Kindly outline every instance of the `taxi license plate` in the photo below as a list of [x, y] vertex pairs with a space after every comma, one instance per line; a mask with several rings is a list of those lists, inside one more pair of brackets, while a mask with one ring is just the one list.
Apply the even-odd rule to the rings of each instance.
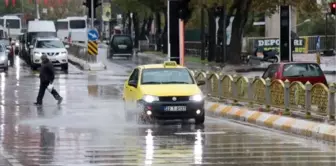
[[171, 112], [175, 112], [186, 111], [186, 106], [166, 106], [164, 109], [164, 111]]

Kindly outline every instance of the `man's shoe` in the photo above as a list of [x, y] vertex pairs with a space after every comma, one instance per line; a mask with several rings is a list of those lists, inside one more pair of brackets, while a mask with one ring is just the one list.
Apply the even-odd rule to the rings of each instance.
[[61, 104], [63, 99], [61, 96], [58, 100], [57, 104]]
[[43, 103], [35, 102], [34, 105], [41, 106], [42, 104]]

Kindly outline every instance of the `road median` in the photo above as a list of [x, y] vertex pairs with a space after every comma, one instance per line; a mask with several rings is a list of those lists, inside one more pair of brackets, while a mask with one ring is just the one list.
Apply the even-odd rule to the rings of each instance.
[[269, 128], [285, 132], [292, 134], [299, 135], [308, 138], [335, 143], [336, 139], [336, 127], [328, 124], [295, 118], [284, 116], [263, 112], [252, 110], [246, 107], [244, 107], [229, 105], [216, 102], [207, 102], [205, 107], [208, 114], [213, 117], [218, 117], [232, 119], [241, 121], [249, 123], [255, 125]]
[[70, 54], [69, 53], [68, 58], [69, 62], [79, 67], [83, 70], [90, 71], [97, 71], [104, 70], [106, 69], [106, 65], [104, 65], [104, 64], [100, 62], [94, 63], [89, 63], [84, 60], [81, 59], [74, 56]]

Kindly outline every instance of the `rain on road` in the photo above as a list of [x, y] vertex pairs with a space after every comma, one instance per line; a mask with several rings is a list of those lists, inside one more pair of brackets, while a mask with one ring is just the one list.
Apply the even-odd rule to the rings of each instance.
[[131, 123], [125, 121], [121, 99], [123, 83], [130, 69], [136, 65], [137, 61], [130, 62], [125, 60], [107, 60], [108, 70], [99, 72], [83, 72], [71, 65], [68, 74], [58, 73], [55, 82], [55, 86], [65, 100], [59, 107], [47, 91], [43, 106], [39, 108], [33, 105], [37, 94], [39, 82], [38, 75], [32, 72], [22, 61], [18, 60], [15, 69], [11, 68], [7, 75], [0, 72], [0, 130], [1, 150], [8, 161], [1, 162], [0, 157], [0, 164], [7, 165], [23, 166], [48, 165], [52, 166], [79, 165], [206, 165], [306, 165], [312, 166], [336, 165], [336, 153], [333, 145], [328, 145], [260, 129], [235, 123], [230, 121], [207, 117], [204, 126], [196, 126], [192, 124], [174, 122], [155, 125], [142, 125], [135, 122]]

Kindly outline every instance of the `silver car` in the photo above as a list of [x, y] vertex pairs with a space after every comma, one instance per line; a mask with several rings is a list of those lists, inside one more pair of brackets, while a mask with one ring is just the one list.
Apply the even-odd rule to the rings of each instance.
[[6, 72], [8, 69], [8, 55], [9, 51], [6, 47], [5, 45], [1, 44], [0, 45], [0, 68], [5, 70]]

